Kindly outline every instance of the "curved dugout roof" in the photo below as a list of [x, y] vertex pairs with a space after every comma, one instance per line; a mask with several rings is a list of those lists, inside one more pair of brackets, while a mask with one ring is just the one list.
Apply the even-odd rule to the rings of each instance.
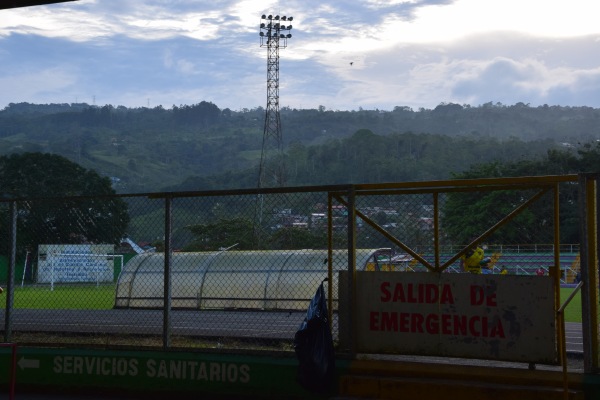
[[[327, 277], [327, 250], [284, 250], [280, 251], [241, 251], [186, 253], [173, 253], [171, 258], [172, 308], [205, 309], [223, 309], [230, 308], [253, 309], [304, 309], [323, 279]], [[124, 267], [118, 279], [115, 300], [115, 308], [163, 308], [164, 253], [145, 253], [134, 256]], [[362, 270], [370, 259], [380, 250], [376, 249], [357, 249], [356, 254], [356, 262], [357, 270]], [[338, 250], [333, 252], [333, 266], [334, 272], [347, 269], [348, 259], [346, 250]], [[335, 310], [337, 307], [337, 273], [333, 273], [334, 292], [333, 296]]]

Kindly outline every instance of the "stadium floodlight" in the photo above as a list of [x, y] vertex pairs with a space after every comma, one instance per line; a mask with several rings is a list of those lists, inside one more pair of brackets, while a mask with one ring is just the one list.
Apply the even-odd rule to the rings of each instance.
[[[276, 15], [268, 14], [270, 15], [263, 14], [260, 20], [268, 20], [269, 22], [262, 22], [258, 25], [260, 29], [259, 34], [261, 38], [261, 47], [275, 46], [279, 48], [287, 48], [287, 39], [292, 37], [289, 31], [292, 30], [292, 25], [286, 25], [283, 23], [274, 21], [292, 21], [293, 17]], [[277, 43], [273, 40], [268, 40], [272, 38], [277, 38]]]
[[259, 25], [260, 47], [267, 47], [267, 102], [263, 138], [263, 145], [259, 172], [258, 187], [282, 187], [285, 182], [285, 174], [281, 128], [279, 109], [279, 49], [287, 47], [287, 40], [293, 37], [290, 33], [292, 25], [286, 25], [285, 21], [291, 21], [292, 17], [284, 15], [263, 14]]

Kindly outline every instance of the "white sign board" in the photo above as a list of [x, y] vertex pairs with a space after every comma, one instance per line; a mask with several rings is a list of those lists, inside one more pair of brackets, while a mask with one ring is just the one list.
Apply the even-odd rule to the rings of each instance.
[[38, 260], [37, 283], [55, 283], [62, 282], [66, 283], [87, 282], [112, 282], [114, 279], [113, 275], [114, 267], [114, 245], [99, 245], [86, 244], [78, 245], [57, 245], [45, 244], [38, 247]]
[[[361, 271], [356, 274], [356, 310], [351, 319], [356, 326], [351, 329], [358, 353], [403, 354], [488, 359], [509, 361], [558, 363], [557, 353], [553, 282], [552, 278], [547, 276], [480, 275], [473, 274], [398, 272], [371, 272]], [[343, 271], [340, 280], [340, 298], [347, 301], [347, 273]], [[346, 319], [346, 313], [340, 312], [340, 319]]]

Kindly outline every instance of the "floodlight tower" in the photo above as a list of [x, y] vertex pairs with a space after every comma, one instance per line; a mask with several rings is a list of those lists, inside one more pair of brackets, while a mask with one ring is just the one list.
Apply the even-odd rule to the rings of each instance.
[[290, 32], [292, 28], [291, 22], [293, 17], [263, 14], [261, 18], [259, 36], [260, 34], [260, 47], [267, 47], [267, 104], [265, 114], [261, 159], [259, 169], [258, 187], [282, 187], [285, 182], [285, 174], [279, 104], [279, 48], [287, 48], [287, 40], [292, 37]]

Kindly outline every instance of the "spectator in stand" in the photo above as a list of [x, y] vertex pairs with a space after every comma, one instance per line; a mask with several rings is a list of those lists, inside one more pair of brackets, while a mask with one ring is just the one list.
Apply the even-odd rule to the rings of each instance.
[[544, 276], [545, 274], [546, 273], [544, 268], [543, 267], [539, 267], [536, 271], [536, 275], [539, 276]]

